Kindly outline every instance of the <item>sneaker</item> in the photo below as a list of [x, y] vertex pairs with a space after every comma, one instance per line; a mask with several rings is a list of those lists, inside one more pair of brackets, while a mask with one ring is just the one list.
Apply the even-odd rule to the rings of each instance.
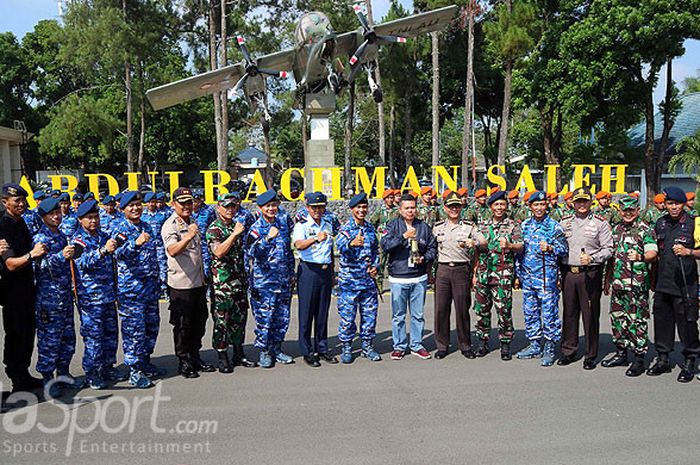
[[291, 356], [283, 352], [281, 348], [281, 343], [275, 344], [274, 353], [276, 362], [282, 364], [293, 364], [294, 360]]
[[542, 355], [542, 348], [539, 340], [532, 340], [527, 347], [516, 354], [516, 358], [521, 359], [529, 359], [543, 356]]
[[554, 365], [555, 351], [555, 347], [553, 341], [545, 341], [541, 363], [541, 366], [548, 367]]
[[101, 377], [103, 381], [108, 382], [121, 382], [125, 381], [129, 379], [129, 374], [122, 371], [118, 370], [112, 366], [107, 366], [102, 369], [101, 373]]
[[86, 374], [86, 380], [87, 384], [91, 389], [96, 390], [101, 390], [106, 388], [106, 383], [102, 378], [99, 373], [95, 372], [96, 373]]
[[142, 371], [138, 369], [132, 368], [129, 379], [129, 384], [137, 388], [142, 389], [149, 388], [153, 386], [153, 384], [149, 378]]
[[353, 362], [352, 347], [352, 343], [350, 342], [345, 342], [342, 349], [341, 356], [341, 362], [344, 364], [349, 364]]
[[382, 360], [380, 354], [375, 350], [371, 341], [362, 341], [362, 351], [361, 353], [362, 357], [366, 358], [371, 361], [378, 361]]
[[85, 386], [85, 382], [76, 378], [66, 371], [62, 371], [58, 373], [57, 380], [63, 388], [74, 389], [81, 389]]
[[391, 359], [394, 360], [401, 360], [405, 355], [405, 351], [395, 350], [391, 353]]
[[265, 351], [261, 350], [260, 352], [259, 359], [259, 366], [263, 368], [271, 368], [273, 365], [273, 361], [272, 356], [271, 356], [269, 351]]
[[416, 351], [412, 350], [411, 349], [411, 354], [416, 356], [424, 360], [431, 359], [432, 357], [430, 353], [424, 348], [422, 348]]

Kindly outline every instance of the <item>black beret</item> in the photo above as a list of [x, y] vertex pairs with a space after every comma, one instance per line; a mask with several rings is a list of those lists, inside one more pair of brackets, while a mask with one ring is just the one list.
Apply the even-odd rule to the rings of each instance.
[[352, 208], [360, 204], [368, 204], [368, 201], [366, 193], [362, 192], [353, 196], [350, 200], [348, 204], [349, 208]]

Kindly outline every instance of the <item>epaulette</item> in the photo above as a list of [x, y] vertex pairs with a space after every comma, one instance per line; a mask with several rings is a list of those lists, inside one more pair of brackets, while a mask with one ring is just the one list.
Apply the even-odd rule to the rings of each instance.
[[593, 216], [599, 220], [604, 222], [608, 222], [607, 218], [599, 214], [595, 213], [594, 214]]
[[437, 222], [433, 225], [435, 226], [438, 226], [443, 224], [447, 221], [445, 220], [441, 220]]
[[562, 217], [561, 221], [567, 220], [572, 218], [576, 215], [572, 214], [567, 214]]

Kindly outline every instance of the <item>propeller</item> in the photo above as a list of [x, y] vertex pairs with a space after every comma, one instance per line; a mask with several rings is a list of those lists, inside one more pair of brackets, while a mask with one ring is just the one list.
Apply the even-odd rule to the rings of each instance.
[[350, 58], [349, 62], [352, 68], [361, 60], [365, 53], [368, 45], [372, 44], [395, 43], [404, 43], [408, 40], [403, 37], [383, 35], [377, 35], [374, 30], [369, 24], [367, 18], [362, 10], [362, 6], [358, 3], [354, 3], [353, 9], [362, 27], [364, 40]]
[[284, 71], [280, 71], [263, 69], [259, 69], [256, 61], [253, 60], [247, 47], [246, 42], [244, 37], [239, 35], [236, 38], [237, 43], [243, 55], [245, 64], [245, 72], [233, 88], [233, 92], [239, 94], [242, 90], [249, 77], [255, 76], [261, 74], [280, 78], [284, 78], [288, 77], [288, 72]]

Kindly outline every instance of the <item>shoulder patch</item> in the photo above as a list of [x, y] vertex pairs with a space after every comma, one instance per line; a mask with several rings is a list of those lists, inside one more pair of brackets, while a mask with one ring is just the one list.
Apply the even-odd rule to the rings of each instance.
[[608, 221], [605, 217], [599, 214], [595, 213], [593, 216], [597, 219], [601, 221], [606, 222]]

